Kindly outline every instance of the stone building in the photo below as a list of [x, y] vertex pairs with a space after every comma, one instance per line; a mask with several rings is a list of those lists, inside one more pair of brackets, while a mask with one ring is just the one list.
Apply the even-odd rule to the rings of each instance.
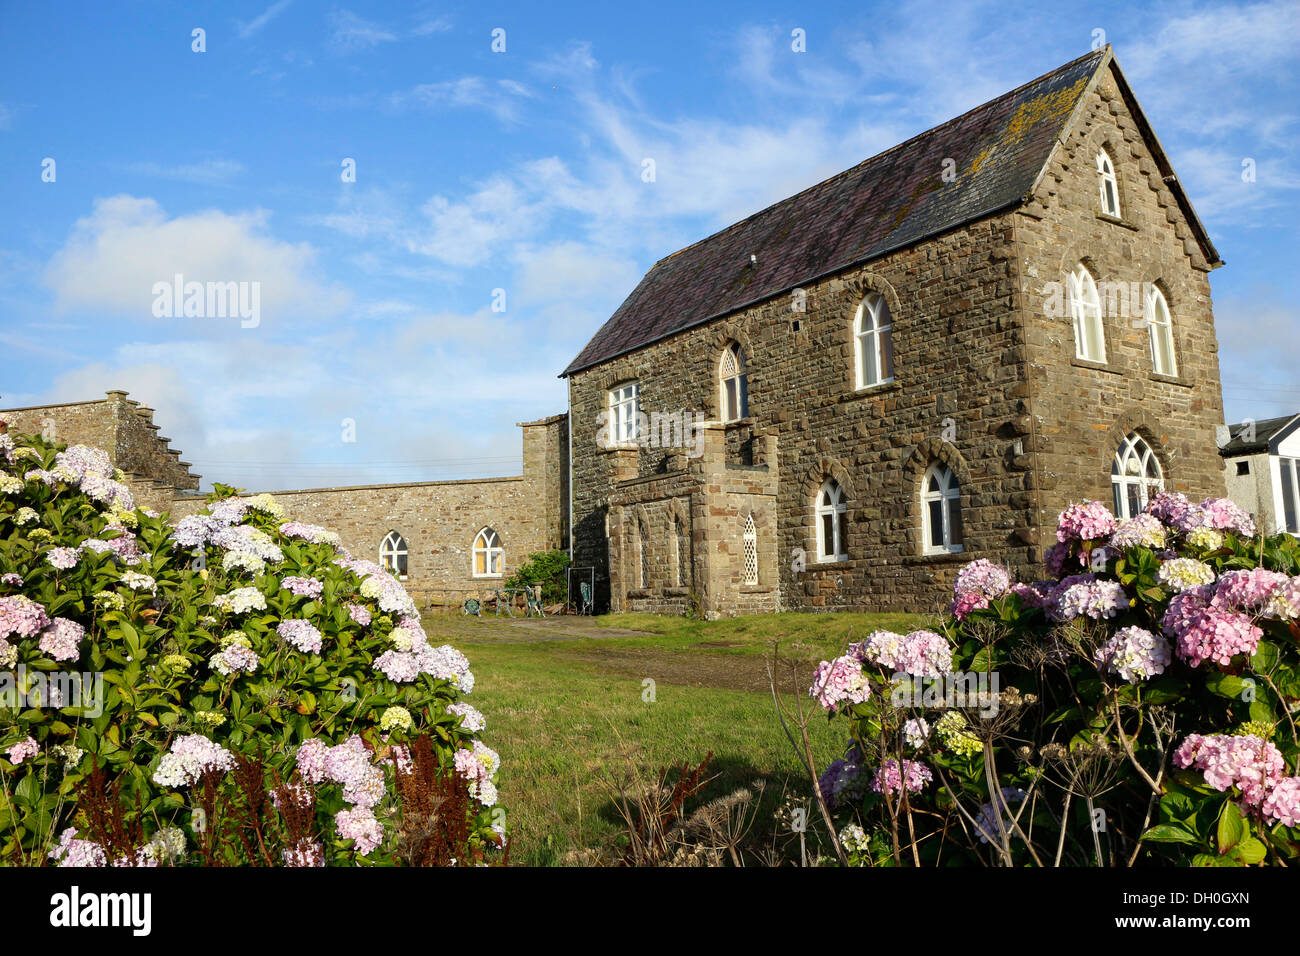
[[[1159, 487], [1199, 497], [1223, 494], [1226, 485], [1214, 433], [1224, 420], [1208, 273], [1222, 263], [1109, 48], [1100, 49], [660, 260], [566, 369], [569, 413], [523, 424], [523, 475], [508, 478], [278, 491], [295, 518], [339, 529], [350, 550], [405, 568], [411, 591], [427, 598], [438, 588], [494, 586], [532, 551], [570, 546], [575, 566], [593, 576], [598, 608], [720, 615], [794, 609], [932, 609], [943, 605], [960, 564], [988, 556], [1034, 579], [1059, 513], [1071, 501], [1100, 498], [1128, 517]], [[180, 514], [198, 507], [196, 479], [151, 423], [151, 411], [112, 391], [106, 401], [4, 412], [19, 430], [40, 431], [43, 416], [58, 423], [61, 439], [107, 447], [153, 506]]]
[[[567, 510], [561, 506], [567, 495], [567, 416], [560, 415], [520, 425], [523, 443], [523, 474], [511, 477], [335, 487], [272, 492], [293, 519], [322, 525], [338, 532], [353, 555], [387, 563], [406, 583], [408, 590], [418, 601], [459, 604], [471, 593], [487, 596], [533, 552], [567, 547]], [[0, 411], [0, 417], [14, 433], [41, 433], [58, 442], [90, 444], [107, 450], [115, 466], [124, 471], [139, 505], [180, 517], [205, 508], [205, 496], [197, 491], [200, 479], [152, 422], [153, 410], [128, 398], [126, 391], [114, 390], [101, 400]]]
[[1063, 506], [1086, 497], [1111, 502], [1122, 516], [1133, 513], [1157, 487], [1202, 496], [1224, 493], [1214, 435], [1223, 418], [1208, 273], [1221, 262], [1108, 46], [918, 136], [659, 261], [563, 373], [569, 388], [574, 564], [595, 567], [600, 602], [616, 610], [699, 611], [709, 616], [776, 609], [930, 609], [942, 604], [958, 567], [977, 556], [997, 559], [1033, 578]]

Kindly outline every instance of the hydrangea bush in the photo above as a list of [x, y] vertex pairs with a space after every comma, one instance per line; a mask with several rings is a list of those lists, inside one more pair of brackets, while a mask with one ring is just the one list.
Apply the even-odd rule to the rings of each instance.
[[[412, 742], [428, 739], [436, 770], [467, 792], [465, 821], [452, 821], [472, 862], [493, 860], [505, 837], [494, 781], [500, 758], [478, 738], [486, 720], [465, 698], [475, 681], [463, 654], [428, 640], [415, 605], [400, 583], [377, 564], [350, 556], [334, 533], [289, 519], [270, 495], [241, 498], [220, 485], [205, 511], [170, 525], [164, 516], [135, 508], [131, 493], [102, 451], [84, 446], [59, 447], [34, 437], [0, 435], [0, 861], [30, 863], [141, 865], [193, 861], [205, 822], [199, 810], [245, 766], [266, 772], [267, 799], [287, 818], [305, 806], [316, 819], [294, 824], [305, 836], [278, 861], [290, 865], [393, 864], [403, 808], [396, 795], [399, 774], [410, 769]], [[83, 795], [92, 777], [142, 836], [140, 846], [125, 854], [86, 838], [91, 815]], [[81, 693], [61, 675], [82, 674]]]
[[837, 827], [844, 860], [859, 865], [1294, 865], [1300, 854], [1300, 542], [1290, 535], [1260, 536], [1250, 517], [1226, 498], [1194, 503], [1181, 494], [1160, 493], [1135, 517], [1120, 521], [1099, 501], [1071, 505], [1061, 514], [1044, 581], [1016, 582], [1006, 567], [978, 559], [959, 572], [949, 614], [931, 628], [901, 635], [879, 630], [818, 667], [809, 694], [851, 732], [847, 752], [823, 773], [817, 789]]

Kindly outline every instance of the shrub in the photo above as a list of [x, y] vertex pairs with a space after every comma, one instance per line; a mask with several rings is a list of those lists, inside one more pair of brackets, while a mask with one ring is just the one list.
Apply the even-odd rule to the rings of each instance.
[[204, 511], [169, 525], [163, 516], [135, 508], [130, 492], [99, 450], [0, 434], [0, 860], [27, 863], [253, 862], [238, 834], [291, 839], [275, 864], [387, 865], [410, 858], [441, 859], [445, 852], [402, 853], [410, 838], [398, 792], [414, 740], [428, 741], [421, 774], [425, 791], [441, 773], [441, 803], [460, 808], [464, 821], [443, 821], [471, 858], [488, 859], [505, 840], [493, 782], [499, 760], [478, 738], [484, 717], [463, 699], [475, 682], [465, 657], [449, 646], [434, 647], [423, 630], [414, 604], [399, 583], [376, 564], [349, 556], [334, 533], [287, 519], [270, 495], [242, 498], [220, 485]]
[[1300, 856], [1300, 749], [1295, 716], [1300, 700], [1300, 542], [1288, 535], [1259, 536], [1250, 517], [1224, 498], [1192, 503], [1182, 495], [1161, 493], [1135, 518], [1119, 521], [1099, 502], [1073, 505], [1061, 514], [1046, 580], [1016, 584], [1006, 569], [982, 559], [959, 573], [950, 615], [934, 628], [901, 635], [879, 630], [818, 667], [810, 693], [851, 732], [847, 752], [822, 774], [818, 788], [835, 813], [840, 841], [850, 863], [886, 865], [1282, 865]]
[[566, 572], [571, 560], [567, 552], [560, 550], [534, 552], [505, 583], [506, 588], [526, 588], [538, 584], [542, 584], [542, 599], [544, 604], [564, 603], [567, 599], [567, 587]]

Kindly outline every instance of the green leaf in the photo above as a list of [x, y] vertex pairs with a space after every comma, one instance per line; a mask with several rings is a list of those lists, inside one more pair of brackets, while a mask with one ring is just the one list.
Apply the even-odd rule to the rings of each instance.
[[1224, 805], [1219, 817], [1217, 833], [1217, 841], [1220, 854], [1226, 854], [1235, 846], [1249, 835], [1249, 828], [1240, 811], [1235, 803], [1228, 801]]
[[1253, 865], [1262, 861], [1267, 854], [1267, 847], [1263, 842], [1253, 837], [1247, 837], [1234, 848], [1232, 855], [1248, 865]]
[[1159, 824], [1148, 829], [1142, 836], [1143, 841], [1154, 842], [1194, 844], [1200, 843], [1199, 838], [1194, 834], [1180, 827], [1170, 824]]

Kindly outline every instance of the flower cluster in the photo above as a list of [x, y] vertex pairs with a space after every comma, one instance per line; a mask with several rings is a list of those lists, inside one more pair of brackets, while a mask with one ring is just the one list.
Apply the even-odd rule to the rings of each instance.
[[1284, 778], [1285, 762], [1281, 753], [1272, 743], [1255, 735], [1190, 734], [1174, 753], [1173, 762], [1178, 768], [1193, 768], [1201, 771], [1207, 783], [1221, 792], [1234, 787], [1241, 791], [1244, 804], [1249, 807], [1261, 807], [1269, 793]]
[[978, 559], [964, 567], [958, 574], [954, 586], [955, 597], [951, 609], [955, 617], [962, 621], [972, 610], [987, 608], [990, 601], [1007, 593], [1012, 587], [1012, 576], [1006, 568], [985, 559]]
[[848, 647], [848, 655], [861, 661], [879, 666], [895, 673], [901, 673], [917, 677], [934, 677], [950, 672], [952, 668], [951, 646], [945, 638], [930, 630], [920, 629], [904, 635], [882, 630], [871, 633], [863, 641]]
[[1095, 651], [1094, 658], [1100, 667], [1113, 673], [1119, 674], [1126, 682], [1136, 684], [1164, 672], [1171, 662], [1171, 649], [1168, 641], [1162, 637], [1140, 627], [1131, 626], [1120, 629]]
[[244, 614], [251, 610], [265, 610], [267, 606], [265, 596], [256, 587], [243, 587], [215, 597], [212, 603], [215, 608], [227, 610], [236, 615]]
[[809, 693], [824, 709], [833, 714], [840, 708], [862, 703], [869, 699], [871, 692], [870, 684], [863, 671], [861, 660], [855, 656], [845, 655], [830, 661], [823, 661], [817, 667]]
[[174, 740], [168, 752], [163, 755], [152, 778], [158, 784], [168, 787], [188, 787], [198, 782], [206, 771], [231, 771], [234, 767], [234, 758], [230, 752], [203, 735], [192, 734], [182, 736]]
[[1085, 501], [1082, 503], [1070, 505], [1060, 514], [1056, 534], [1059, 543], [1068, 543], [1078, 541], [1091, 541], [1107, 537], [1116, 530], [1116, 518], [1100, 501]]
[[1065, 578], [1059, 586], [1055, 615], [1064, 620], [1086, 617], [1098, 620], [1111, 618], [1130, 607], [1129, 599], [1122, 585], [1114, 581], [1101, 580], [1091, 573]]
[[1161, 621], [1165, 633], [1176, 639], [1175, 649], [1179, 657], [1195, 668], [1207, 659], [1223, 665], [1229, 665], [1233, 657], [1240, 654], [1253, 655], [1263, 634], [1247, 614], [1233, 608], [1219, 592], [1217, 585], [1201, 585], [1178, 593], [1170, 601]]
[[1213, 583], [1216, 578], [1214, 570], [1208, 565], [1196, 559], [1187, 557], [1178, 557], [1164, 561], [1157, 572], [1157, 579], [1176, 591], [1184, 591], [1197, 586]]
[[77, 622], [64, 618], [56, 617], [50, 625], [42, 631], [38, 645], [41, 651], [57, 661], [63, 662], [75, 660], [80, 656], [80, 643], [85, 635], [85, 628]]
[[884, 761], [876, 771], [871, 784], [872, 790], [877, 793], [899, 794], [905, 787], [910, 792], [919, 792], [933, 780], [933, 773], [926, 765], [915, 761], [905, 759], [900, 763], [897, 759], [889, 758]]
[[284, 578], [281, 582], [281, 588], [296, 596], [317, 599], [323, 594], [324, 586], [320, 580], [312, 577], [299, 577], [292, 576]]
[[322, 633], [310, 622], [303, 619], [286, 619], [279, 624], [276, 629], [278, 635], [295, 648], [302, 652], [320, 654], [322, 647]]

